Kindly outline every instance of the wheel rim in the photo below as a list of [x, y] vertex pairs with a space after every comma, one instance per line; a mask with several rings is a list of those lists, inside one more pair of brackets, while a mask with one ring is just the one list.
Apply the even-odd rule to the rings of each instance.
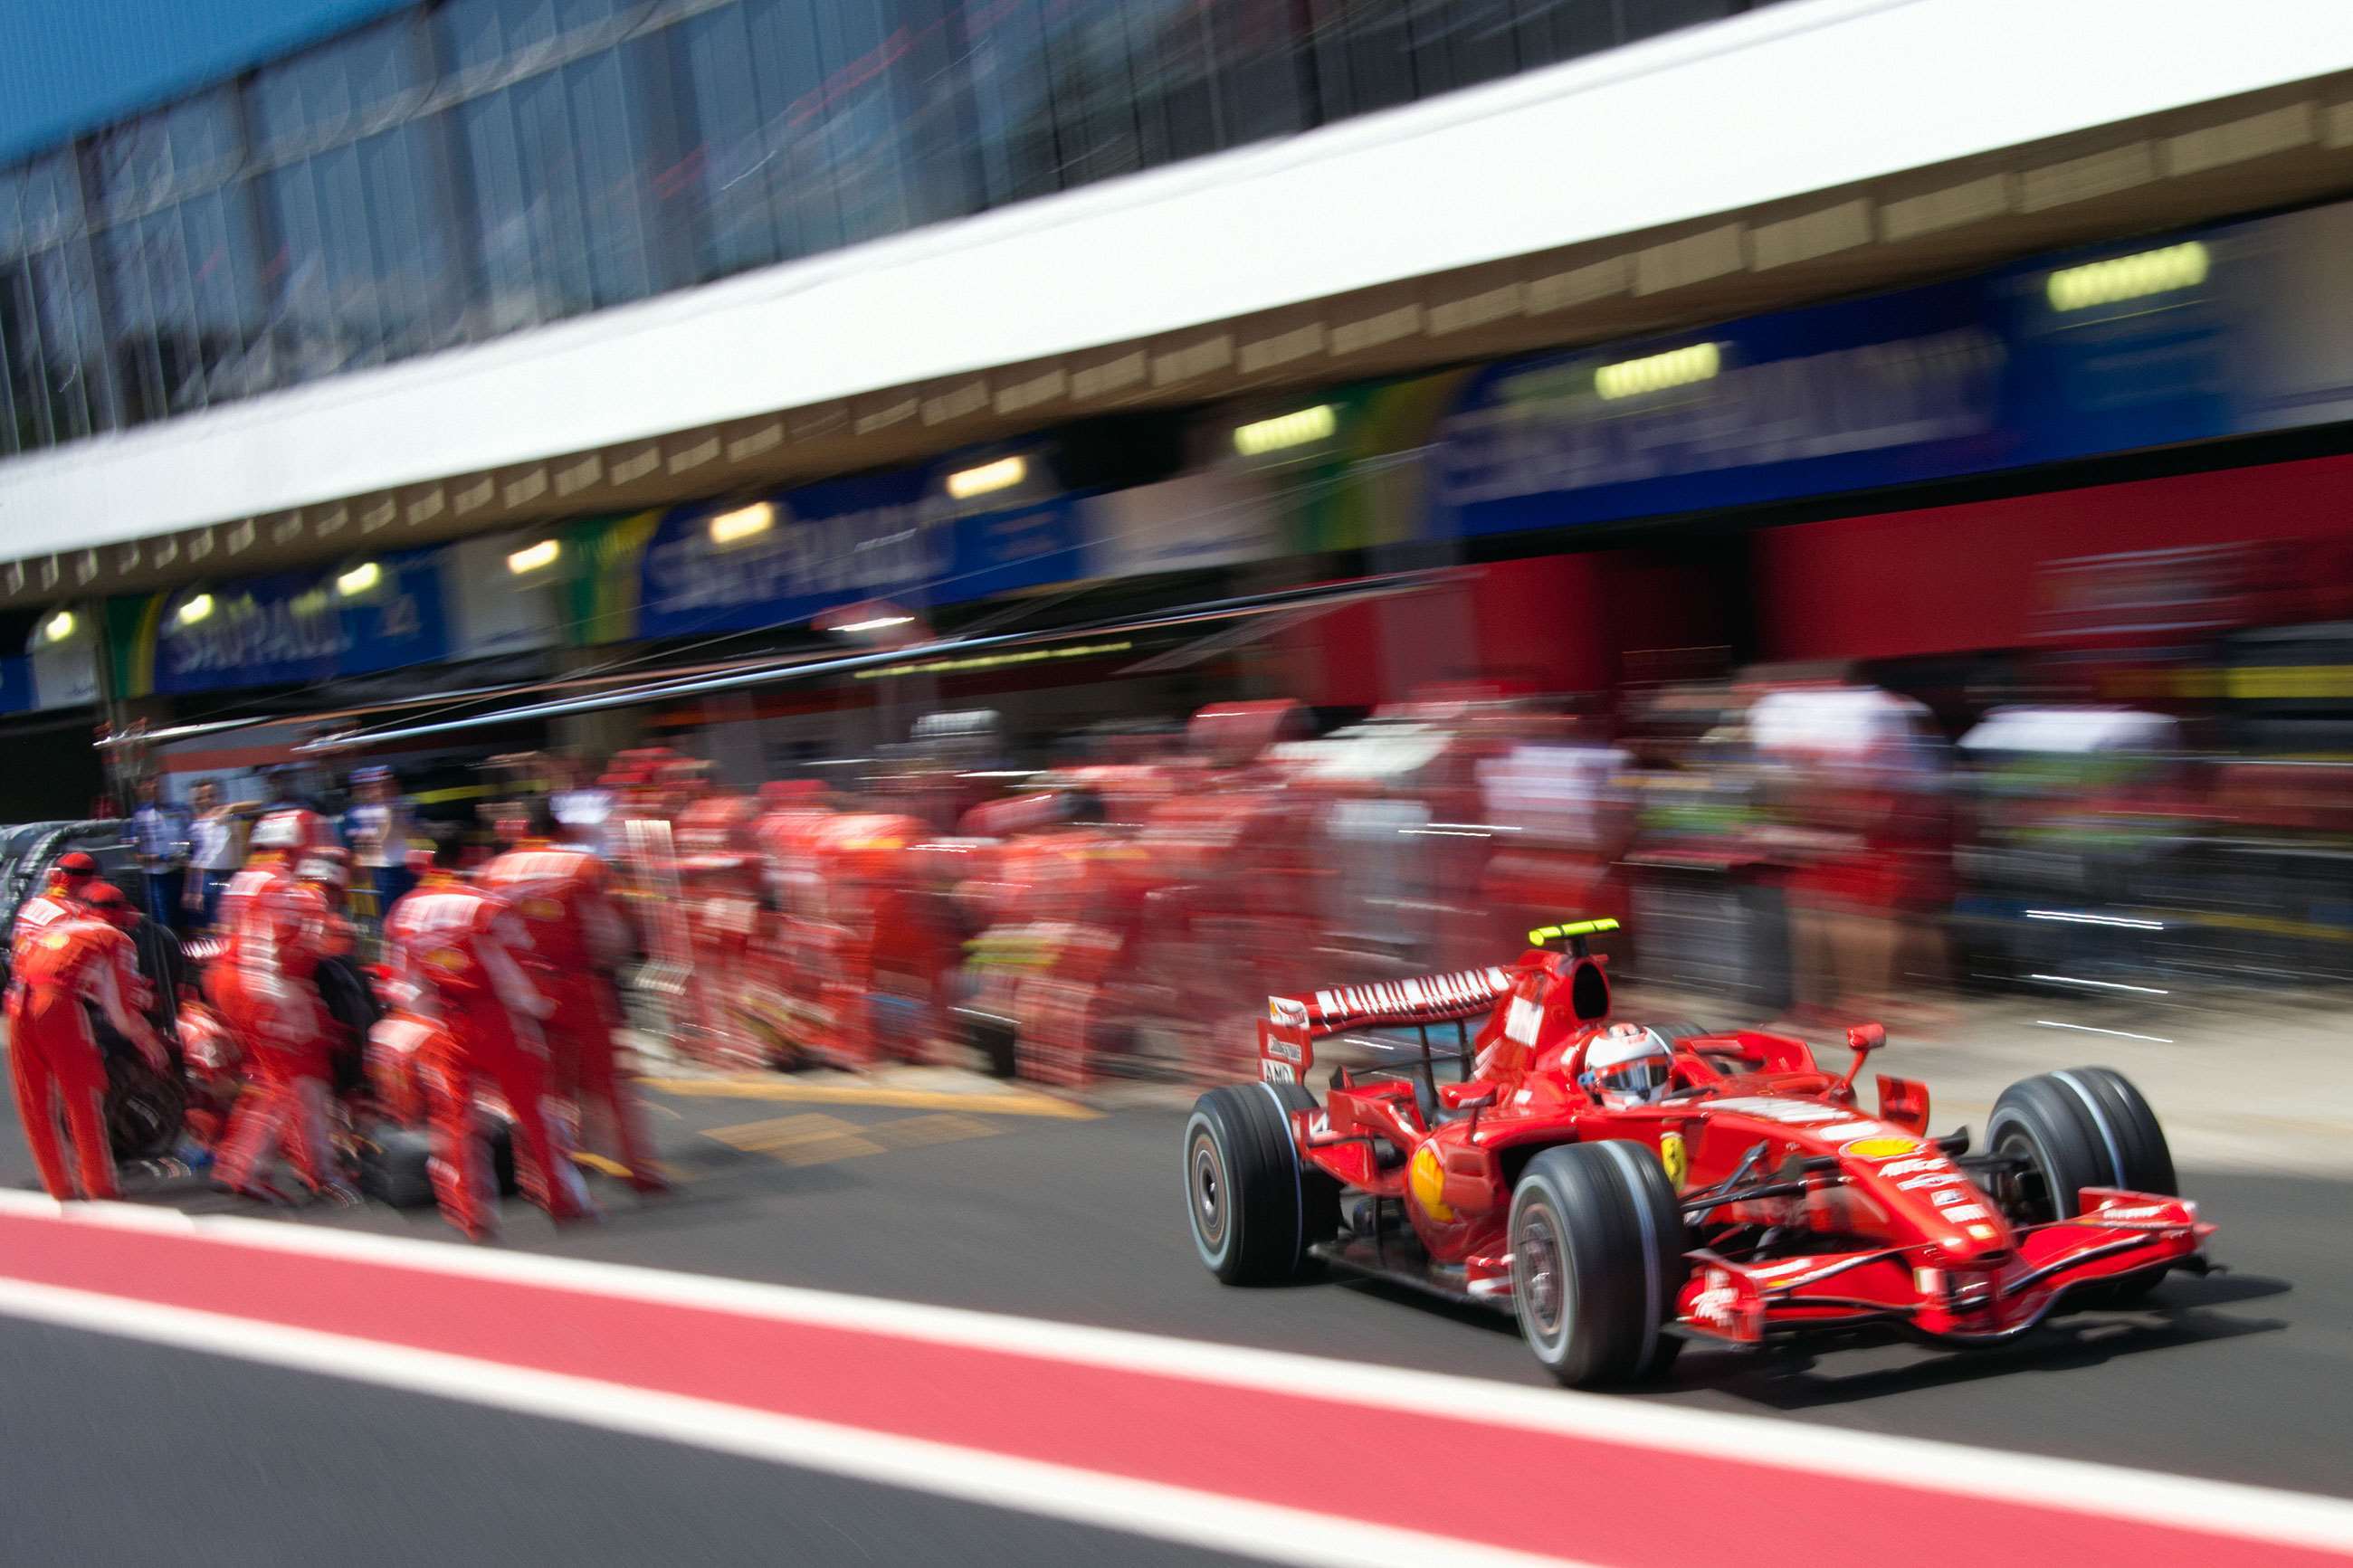
[[1514, 1294], [1535, 1333], [1548, 1341], [1557, 1337], [1563, 1321], [1566, 1289], [1563, 1261], [1557, 1235], [1549, 1212], [1533, 1205], [1525, 1214], [1520, 1236], [1514, 1247]]
[[1227, 1226], [1228, 1187], [1213, 1140], [1205, 1132], [1195, 1139], [1192, 1152], [1188, 1188], [1193, 1223], [1203, 1245], [1213, 1253], [1221, 1248]]
[[1996, 1145], [1995, 1152], [2021, 1162], [2019, 1169], [2006, 1178], [2008, 1207], [2014, 1217], [2028, 1223], [2047, 1223], [2060, 1217], [2052, 1194], [2050, 1173], [2032, 1139], [2021, 1130], [2007, 1132]]

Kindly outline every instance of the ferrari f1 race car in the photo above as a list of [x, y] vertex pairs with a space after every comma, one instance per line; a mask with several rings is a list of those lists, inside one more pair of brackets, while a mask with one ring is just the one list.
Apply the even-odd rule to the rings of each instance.
[[[1847, 1031], [1852, 1059], [1841, 1073], [1824, 1069], [1803, 1040], [1778, 1034], [1615, 1020], [1604, 961], [1588, 942], [1617, 922], [1597, 920], [1532, 931], [1532, 948], [1512, 965], [1272, 998], [1259, 1029], [1262, 1082], [1216, 1088], [1199, 1098], [1185, 1129], [1185, 1177], [1191, 1233], [1201, 1261], [1227, 1284], [1278, 1283], [1324, 1265], [1513, 1313], [1536, 1358], [1567, 1384], [1604, 1385], [1660, 1373], [1690, 1340], [1743, 1349], [1811, 1331], [1886, 1323], [1942, 1342], [1981, 1344], [2019, 1336], [2058, 1308], [2130, 1300], [2176, 1268], [2204, 1272], [2207, 1226], [2180, 1196], [2164, 1132], [2140, 1093], [2116, 1072], [2090, 1067], [2037, 1075], [2005, 1089], [1990, 1117], [1986, 1151], [1972, 1153], [1968, 1131], [1930, 1136], [1926, 1089], [1904, 1078], [1878, 1077], [1876, 1112], [1862, 1110], [1852, 1080], [1885, 1034], [1869, 1023]], [[1324, 1045], [1392, 1053], [1387, 1064], [1338, 1067], [1321, 1104], [1303, 1082]], [[1433, 1049], [1431, 1026], [1448, 1024], [1453, 1049]]]

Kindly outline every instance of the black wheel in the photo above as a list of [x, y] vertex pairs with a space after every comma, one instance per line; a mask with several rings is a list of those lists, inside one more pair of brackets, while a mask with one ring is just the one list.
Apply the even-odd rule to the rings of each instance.
[[155, 1072], [126, 1042], [106, 1055], [108, 1088], [103, 1107], [111, 1148], [118, 1163], [152, 1159], [169, 1153], [176, 1145], [185, 1123], [185, 1094], [177, 1079]]
[[1715, 1027], [1687, 1019], [1653, 1022], [1649, 1026], [1672, 1045], [1679, 1045], [1685, 1040], [1714, 1036], [1723, 1032]]
[[431, 1206], [435, 1201], [428, 1171], [433, 1144], [431, 1134], [423, 1129], [407, 1128], [382, 1121], [364, 1131], [359, 1147], [358, 1184], [364, 1194], [400, 1210]]
[[1610, 1140], [1543, 1150], [1530, 1161], [1514, 1192], [1509, 1221], [1514, 1303], [1524, 1337], [1538, 1360], [1566, 1385], [1588, 1386], [1628, 1382], [1662, 1373], [1679, 1353], [1682, 1341], [1663, 1331], [1685, 1277], [1683, 1224], [1674, 1194], [1654, 1152], [1631, 1142]]
[[[2080, 1211], [2080, 1189], [2090, 1185], [2178, 1196], [2179, 1182], [2165, 1136], [2157, 1117], [2135, 1086], [2113, 1069], [2094, 1067], [2064, 1069], [2023, 1079], [2005, 1089], [1998, 1100], [1987, 1131], [1989, 1150], [2020, 1160], [2018, 1173], [1997, 1185], [1997, 1194], [2012, 1223], [2037, 1224], [2074, 1217]], [[2125, 1279], [2089, 1293], [2094, 1300], [2118, 1302], [2146, 1293], [2163, 1275], [2161, 1269]]]
[[1291, 1113], [1314, 1106], [1313, 1096], [1300, 1085], [1257, 1084], [1223, 1086], [1199, 1097], [1186, 1128], [1184, 1169], [1189, 1227], [1201, 1261], [1225, 1284], [1272, 1284], [1296, 1279], [1308, 1270], [1307, 1247], [1330, 1237], [1338, 1226], [1338, 1189], [1331, 1178], [1300, 1162], [1291, 1133]]
[[[437, 1201], [428, 1171], [435, 1141], [431, 1131], [385, 1121], [367, 1129], [360, 1142], [358, 1184], [364, 1194], [397, 1209], [429, 1207]], [[480, 1130], [488, 1149], [491, 1174], [501, 1197], [512, 1197], [520, 1191], [513, 1154], [511, 1124], [505, 1118], [492, 1115], [480, 1118]]]
[[1018, 1028], [1010, 1018], [969, 1010], [964, 1016], [967, 1042], [981, 1057], [990, 1076], [1003, 1079], [1015, 1079], [1018, 1069]]

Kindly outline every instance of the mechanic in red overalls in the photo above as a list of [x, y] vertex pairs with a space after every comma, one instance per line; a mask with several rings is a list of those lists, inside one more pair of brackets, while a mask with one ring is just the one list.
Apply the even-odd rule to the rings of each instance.
[[274, 1147], [281, 1151], [312, 1196], [338, 1203], [357, 1202], [357, 1193], [341, 1179], [330, 1139], [331, 1023], [313, 979], [322, 959], [351, 951], [353, 933], [319, 883], [300, 878], [300, 857], [326, 841], [325, 826], [314, 814], [296, 809], [271, 813], [255, 826], [252, 857], [223, 892], [219, 912], [227, 944], [205, 981], [208, 997], [239, 1041], [248, 1081], [226, 1129], [215, 1173], [221, 1185], [244, 1195], [282, 1202], [282, 1194], [261, 1179], [261, 1166]]
[[459, 875], [465, 847], [458, 835], [438, 837], [423, 879], [387, 913], [385, 932], [395, 1006], [440, 1027], [419, 1046], [417, 1063], [435, 1141], [430, 1173], [442, 1214], [471, 1240], [488, 1240], [497, 1231], [497, 1187], [473, 1110], [479, 1089], [495, 1088], [512, 1118], [515, 1169], [525, 1194], [557, 1221], [593, 1217], [595, 1212], [570, 1157], [565, 1116], [556, 1101], [543, 1021], [554, 1008], [525, 974], [515, 955], [529, 943], [505, 900]]
[[[132, 939], [100, 910], [78, 906], [20, 936], [6, 1000], [12, 1078], [18, 1113], [44, 1188], [61, 1202], [79, 1195], [94, 1200], [119, 1197], [105, 1116], [107, 1070], [88, 1015], [94, 1006], [164, 1074], [171, 1070], [166, 1047], [139, 1009], [136, 957]], [[74, 1149], [75, 1169], [69, 1173], [58, 1135], [59, 1100]], [[90, 889], [105, 889], [128, 919], [128, 905], [117, 889], [97, 883]]]
[[86, 852], [73, 851], [58, 858], [41, 891], [21, 904], [14, 923], [12, 937], [16, 940], [55, 921], [83, 912], [81, 899], [100, 869], [97, 861]]
[[596, 1120], [607, 1150], [627, 1167], [630, 1184], [641, 1194], [666, 1190], [633, 1084], [619, 1072], [615, 1034], [620, 1019], [615, 972], [630, 949], [628, 931], [609, 893], [607, 868], [597, 854], [564, 839], [564, 829], [547, 796], [527, 802], [515, 845], [479, 872], [480, 885], [508, 901], [532, 944], [522, 961], [534, 985], [553, 1006], [544, 1022], [556, 1093], [573, 1101], [577, 1128]]
[[706, 764], [683, 760], [666, 766], [663, 776], [676, 804], [674, 829], [678, 885], [685, 902], [693, 974], [687, 998], [696, 1045], [720, 1066], [764, 1066], [765, 1047], [749, 1028], [744, 1013], [750, 950], [759, 920], [763, 866], [754, 829], [760, 807], [754, 799], [713, 786]]

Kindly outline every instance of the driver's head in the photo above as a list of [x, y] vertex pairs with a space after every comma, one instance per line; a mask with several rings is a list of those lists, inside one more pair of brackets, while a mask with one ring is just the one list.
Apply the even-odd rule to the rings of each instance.
[[1646, 1103], [1659, 1098], [1670, 1086], [1673, 1050], [1657, 1032], [1639, 1024], [1620, 1023], [1609, 1026], [1588, 1046], [1581, 1082], [1598, 1092]]

